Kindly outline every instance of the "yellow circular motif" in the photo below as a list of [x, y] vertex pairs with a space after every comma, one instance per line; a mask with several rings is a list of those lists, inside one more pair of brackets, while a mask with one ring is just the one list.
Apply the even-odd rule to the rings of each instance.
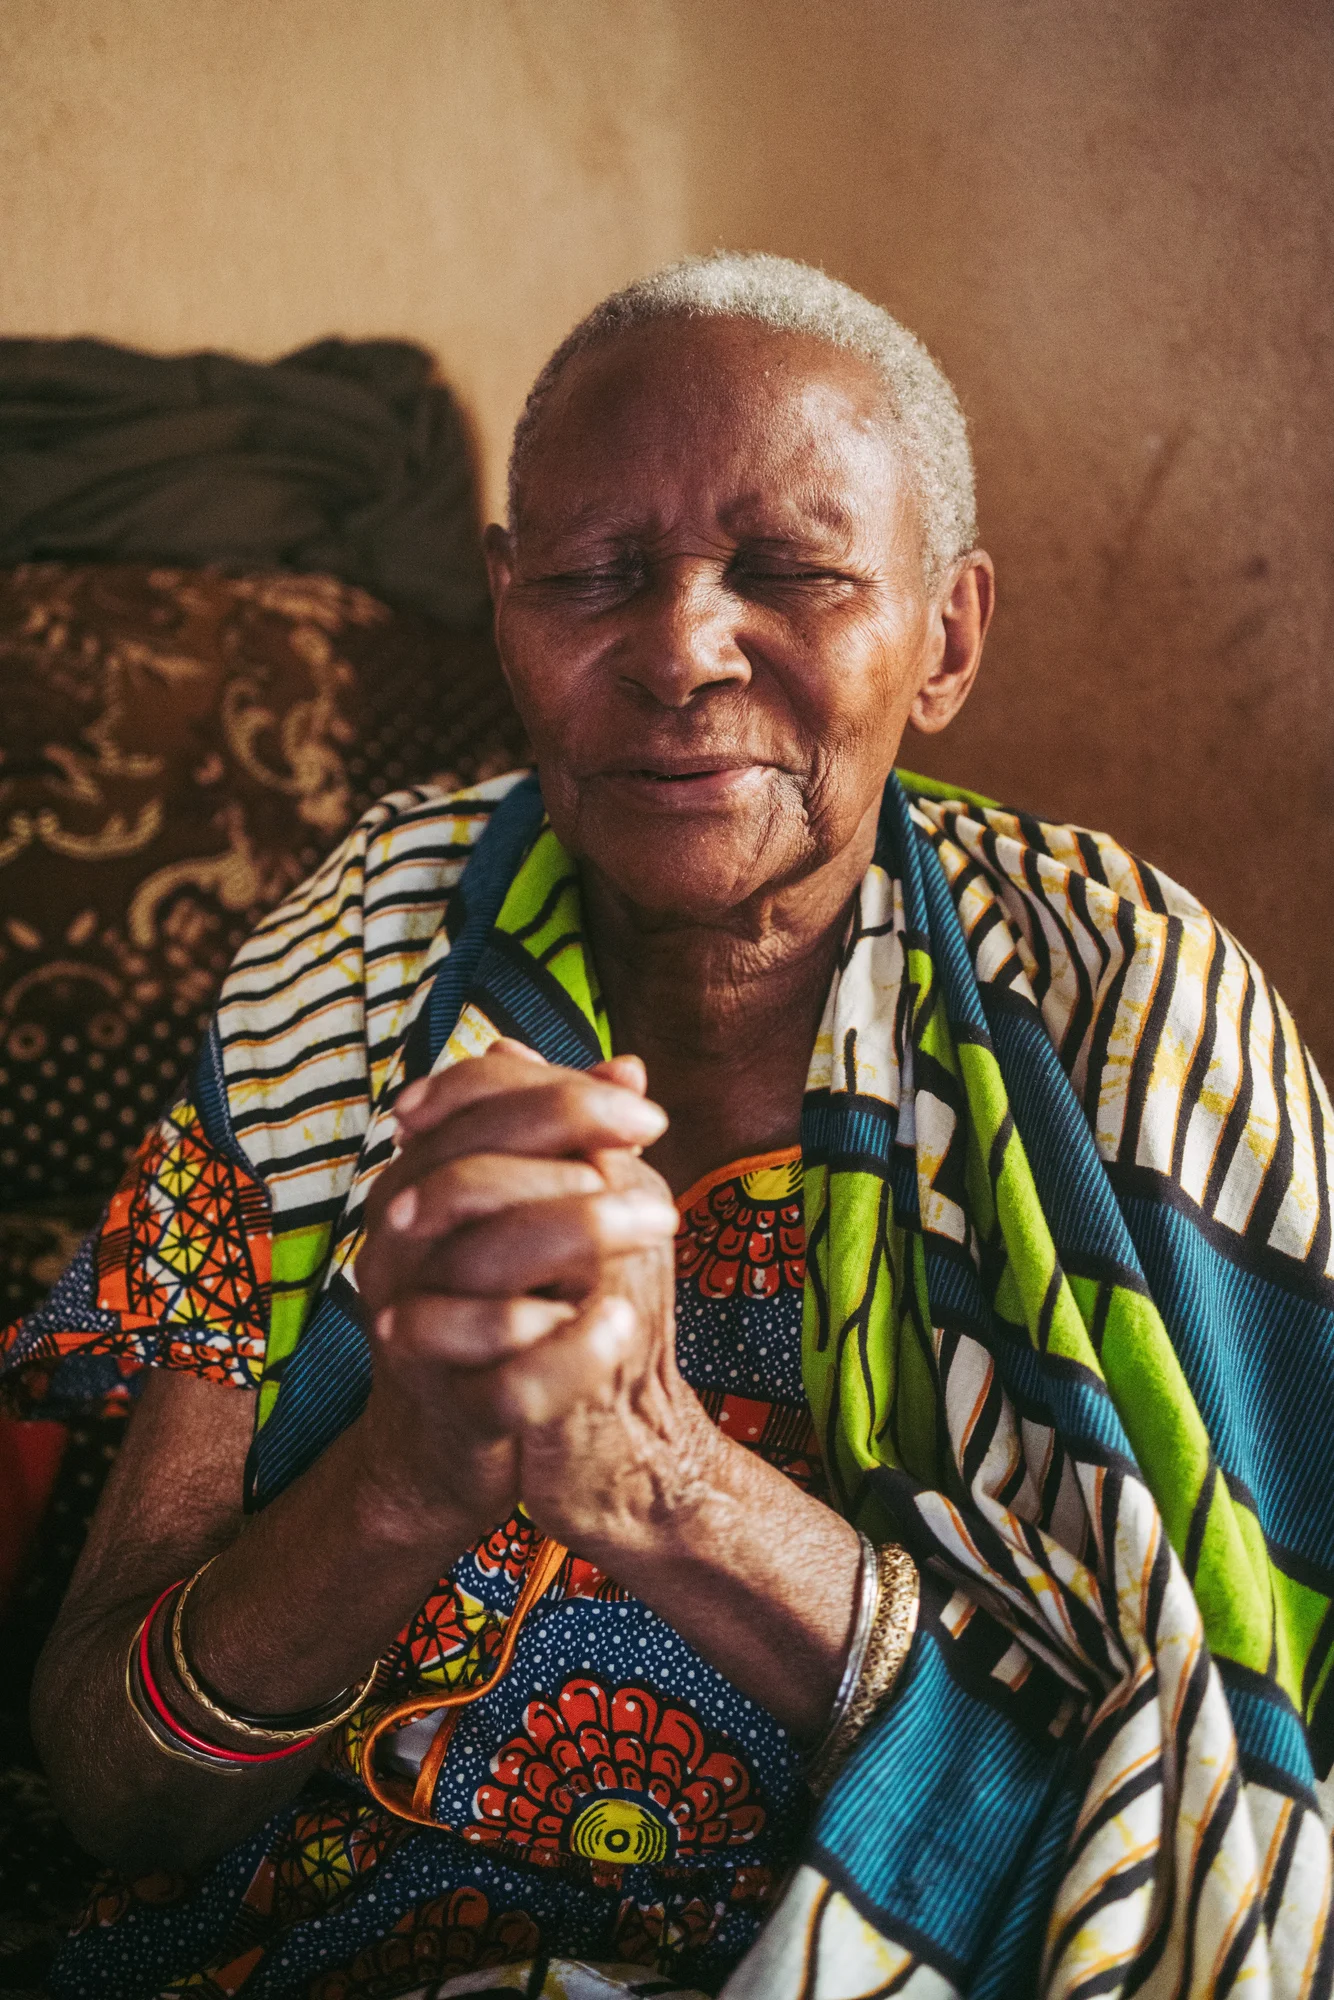
[[742, 1191], [750, 1200], [761, 1203], [783, 1203], [791, 1200], [801, 1192], [803, 1185], [803, 1164], [800, 1156], [774, 1167], [757, 1168], [743, 1173], [739, 1177]]
[[662, 1821], [647, 1808], [635, 1802], [619, 1798], [595, 1798], [581, 1810], [571, 1829], [570, 1845], [573, 1852], [592, 1861], [623, 1865], [663, 1862], [668, 1854], [667, 1830]]

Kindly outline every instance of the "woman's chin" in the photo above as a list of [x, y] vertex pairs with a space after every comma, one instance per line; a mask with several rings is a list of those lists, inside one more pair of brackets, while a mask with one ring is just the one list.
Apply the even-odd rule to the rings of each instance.
[[646, 912], [688, 920], [713, 921], [747, 902], [786, 871], [781, 864], [791, 858], [779, 852], [772, 841], [741, 838], [739, 829], [677, 822], [648, 844], [641, 839], [637, 828], [606, 829], [603, 838], [586, 843], [583, 857], [628, 900]]

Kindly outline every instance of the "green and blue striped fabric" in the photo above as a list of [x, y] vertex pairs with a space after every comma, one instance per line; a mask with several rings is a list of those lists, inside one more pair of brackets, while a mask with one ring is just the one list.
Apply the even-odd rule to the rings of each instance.
[[[873, 1535], [905, 1542], [924, 1577], [920, 1631], [893, 1700], [864, 1736], [816, 1818], [808, 1851], [758, 1945], [728, 1983], [729, 2000], [868, 1995], [1326, 1995], [1334, 1984], [1330, 1843], [1315, 1788], [1334, 1751], [1334, 1289], [1330, 1102], [1284, 1007], [1250, 957], [1185, 891], [1102, 835], [1055, 825], [904, 775], [888, 781], [875, 860], [863, 883], [812, 1058], [802, 1129], [807, 1215], [805, 1379], [838, 1505]], [[332, 1247], [299, 1329], [272, 1346], [251, 1469], [257, 1505], [281, 1488], [359, 1408], [369, 1380], [351, 1273], [365, 1192], [392, 1147], [392, 1100], [403, 1082], [512, 1033], [556, 1061], [586, 1067], [611, 1048], [570, 865], [528, 780], [493, 786], [475, 815], [440, 933], [424, 951], [364, 1129], [343, 1135], [340, 1174], [312, 1201], [292, 1193], [325, 1172], [311, 1131], [299, 1173], [259, 1162], [274, 1200], [275, 1268], [311, 1275], [285, 1236], [324, 1227]], [[234, 1090], [218, 1115], [254, 1158]]]

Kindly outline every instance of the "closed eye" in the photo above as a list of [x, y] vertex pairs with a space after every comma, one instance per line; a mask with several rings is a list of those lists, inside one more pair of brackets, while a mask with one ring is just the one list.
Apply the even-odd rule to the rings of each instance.
[[759, 580], [778, 581], [831, 581], [840, 582], [853, 580], [839, 571], [820, 569], [761, 569], [748, 565], [740, 574]]
[[534, 576], [526, 580], [532, 588], [575, 599], [594, 600], [618, 599], [630, 594], [641, 586], [644, 580], [643, 566], [635, 561], [619, 560], [615, 562]]
[[823, 566], [746, 561], [733, 564], [730, 573], [732, 581], [741, 588], [778, 588], [802, 586], [853, 587], [860, 579], [845, 570]]

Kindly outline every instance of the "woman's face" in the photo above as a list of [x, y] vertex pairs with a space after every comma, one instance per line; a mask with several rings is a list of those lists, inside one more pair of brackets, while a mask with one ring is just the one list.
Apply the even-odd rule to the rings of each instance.
[[870, 364], [818, 341], [742, 321], [663, 321], [617, 337], [573, 360], [559, 381], [530, 444], [512, 536], [493, 528], [488, 537], [500, 656], [535, 750], [549, 819], [567, 850], [647, 914], [705, 921], [791, 883], [866, 840], [905, 725], [942, 654], [942, 621], [925, 592], [918, 514], [892, 435], [880, 381]]

